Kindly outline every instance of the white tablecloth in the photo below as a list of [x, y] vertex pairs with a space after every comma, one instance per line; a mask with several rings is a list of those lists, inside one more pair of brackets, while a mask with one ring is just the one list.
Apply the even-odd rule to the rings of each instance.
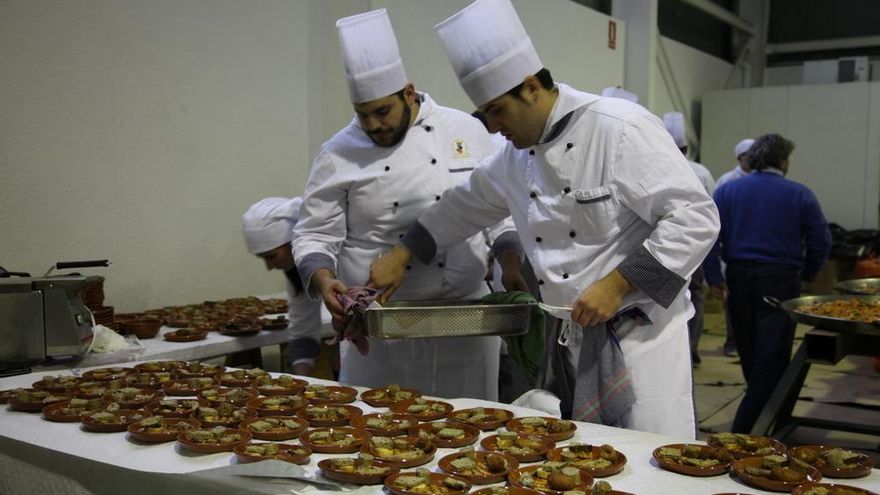
[[[0, 414], [0, 494], [54, 493], [73, 494], [188, 494], [277, 494], [350, 491], [357, 488], [349, 485], [316, 487], [276, 474], [272, 477], [240, 476], [223, 471], [259, 469], [258, 464], [236, 465], [233, 453], [203, 455], [191, 453], [173, 443], [145, 444], [128, 441], [126, 433], [93, 433], [81, 430], [78, 424], [52, 422], [41, 419], [40, 415], [1, 409]], [[660, 445], [683, 442], [683, 439], [577, 422], [577, 432], [574, 438], [559, 445], [575, 442], [610, 444], [628, 457], [628, 463], [622, 472], [606, 479], [615, 489], [643, 495], [656, 494], [710, 494], [726, 492], [768, 493], [745, 486], [729, 475], [706, 478], [687, 477], [659, 469], [652, 460], [651, 451]], [[518, 416], [545, 414], [533, 410], [473, 399], [447, 399], [458, 409], [472, 407], [503, 407], [511, 410]], [[43, 372], [0, 379], [0, 390], [28, 386], [48, 373]], [[880, 471], [875, 469], [869, 477], [842, 482], [880, 492]], [[317, 462], [331, 455], [313, 454], [311, 462], [304, 467], [306, 476], [325, 481], [318, 473]], [[434, 459], [427, 467], [437, 471], [437, 461], [456, 449], [439, 449]], [[364, 487], [357, 491], [378, 495], [383, 493], [381, 487]], [[354, 404], [367, 412], [378, 411], [359, 401]], [[327, 381], [308, 378], [309, 382], [331, 384]]]

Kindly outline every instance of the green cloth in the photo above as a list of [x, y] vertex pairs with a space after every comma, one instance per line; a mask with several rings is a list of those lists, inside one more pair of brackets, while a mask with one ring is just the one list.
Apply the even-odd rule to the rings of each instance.
[[[507, 344], [509, 356], [517, 363], [530, 385], [534, 385], [540, 365], [542, 361], [545, 347], [545, 319], [543, 310], [536, 307], [530, 318], [528, 331], [523, 335], [503, 337]], [[482, 302], [489, 304], [520, 304], [537, 303], [536, 299], [528, 293], [517, 291], [509, 292], [496, 292], [483, 297]]]

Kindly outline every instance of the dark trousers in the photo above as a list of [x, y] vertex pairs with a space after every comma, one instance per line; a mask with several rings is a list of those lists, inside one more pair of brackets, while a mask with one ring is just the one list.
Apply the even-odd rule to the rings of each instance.
[[763, 296], [771, 296], [783, 301], [798, 297], [800, 290], [800, 273], [797, 268], [785, 265], [758, 263], [729, 263], [726, 270], [731, 325], [734, 331], [743, 374], [747, 384], [746, 392], [735, 416], [732, 432], [749, 433], [789, 362], [793, 343], [795, 324], [784, 311], [772, 307], [763, 300]]
[[690, 296], [695, 312], [694, 316], [688, 321], [688, 328], [691, 358], [698, 359], [699, 357], [698, 349], [700, 338], [704, 328], [704, 313], [705, 295], [703, 287], [704, 277], [704, 270], [700, 266], [692, 275], [688, 288]]

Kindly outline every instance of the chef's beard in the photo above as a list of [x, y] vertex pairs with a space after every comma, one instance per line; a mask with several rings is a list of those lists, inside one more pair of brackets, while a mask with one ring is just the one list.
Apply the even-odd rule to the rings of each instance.
[[376, 145], [383, 147], [394, 147], [404, 138], [410, 126], [411, 114], [410, 106], [404, 101], [404, 108], [401, 120], [397, 127], [395, 129], [390, 142], [386, 143], [380, 142], [375, 139], [372, 133], [367, 134]]

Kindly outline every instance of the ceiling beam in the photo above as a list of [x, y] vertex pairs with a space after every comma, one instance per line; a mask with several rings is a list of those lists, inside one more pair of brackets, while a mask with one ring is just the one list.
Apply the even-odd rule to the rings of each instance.
[[728, 10], [708, 0], [679, 0], [684, 3], [688, 4], [717, 19], [752, 36], [756, 35], [756, 28], [749, 22]]
[[767, 54], [776, 54], [806, 52], [843, 49], [873, 47], [880, 46], [880, 36], [867, 36], [863, 37], [856, 37], [818, 40], [798, 42], [768, 44], [767, 48]]

